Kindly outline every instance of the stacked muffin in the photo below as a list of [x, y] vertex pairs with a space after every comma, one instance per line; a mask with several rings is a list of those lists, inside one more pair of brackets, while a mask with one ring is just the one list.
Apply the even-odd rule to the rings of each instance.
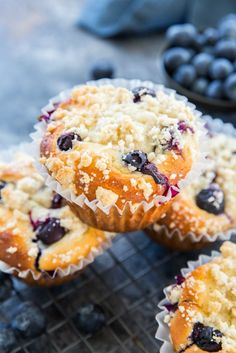
[[[48, 285], [61, 283], [75, 276], [110, 244], [110, 240], [115, 233], [133, 231], [148, 228], [148, 232], [161, 243], [168, 245], [175, 242], [168, 237], [167, 231], [160, 235], [157, 231], [162, 224], [168, 228], [186, 234], [185, 239], [191, 238], [190, 233], [194, 235], [194, 239], [186, 247], [190, 249], [202, 245], [201, 236], [204, 232], [212, 236], [233, 229], [235, 216], [233, 210], [234, 194], [227, 191], [234, 182], [234, 155], [233, 146], [234, 140], [220, 134], [210, 138], [207, 165], [204, 161], [203, 146], [207, 136], [199, 112], [184, 98], [161, 86], [146, 82], [119, 80], [101, 80], [74, 88], [57, 96], [43, 109], [33, 137], [33, 146], [19, 156], [15, 156], [0, 165], [1, 195], [0, 211], [2, 215], [0, 222], [0, 269], [12, 273], [28, 282]], [[30, 150], [35, 150], [34, 159], [28, 155]], [[199, 177], [204, 164], [204, 173]], [[198, 194], [197, 200], [195, 205], [195, 194]], [[222, 173], [226, 167], [228, 173]]]

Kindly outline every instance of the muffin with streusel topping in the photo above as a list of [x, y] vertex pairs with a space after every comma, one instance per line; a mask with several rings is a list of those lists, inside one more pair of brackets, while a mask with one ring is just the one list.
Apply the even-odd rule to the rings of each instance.
[[[89, 84], [72, 89], [65, 101], [56, 103], [43, 118], [46, 122], [43, 136], [39, 139], [41, 156], [40, 161], [46, 171], [50, 176], [50, 185], [55, 187], [69, 202], [72, 208], [82, 221], [103, 230], [116, 231], [130, 231], [144, 228], [158, 219], [169, 206], [170, 201], [179, 191], [180, 184], [184, 180], [200, 157], [199, 144], [199, 139], [202, 134], [202, 130], [198, 112], [172, 92], [166, 92], [162, 86], [128, 88], [111, 85], [103, 85], [97, 86]], [[125, 81], [127, 86], [130, 81]]]
[[230, 242], [225, 242], [221, 248], [221, 254], [205, 264], [198, 267], [184, 277], [179, 280], [177, 285], [170, 287], [167, 291], [167, 297], [169, 301], [165, 306], [169, 312], [165, 318], [165, 322], [169, 324], [171, 341], [175, 352], [197, 353], [210, 352], [214, 352], [231, 353], [236, 352], [236, 291], [235, 287], [236, 279], [236, 269], [235, 265], [236, 257], [236, 245]]
[[82, 268], [90, 262], [110, 244], [111, 235], [83, 224], [70, 209], [61, 196], [52, 191], [44, 185], [44, 180], [33, 167], [33, 159], [24, 153], [19, 153], [11, 163], [0, 163], [0, 269], [13, 274], [31, 284], [46, 285], [53, 285], [60, 284], [76, 276]]
[[205, 169], [202, 175], [189, 186], [179, 195], [176, 198], [163, 218], [159, 220], [157, 224], [152, 225], [147, 231], [151, 237], [162, 244], [174, 249], [183, 250], [190, 250], [194, 248], [200, 248], [219, 238], [227, 232], [231, 232], [236, 226], [236, 211], [235, 207], [236, 197], [236, 191], [235, 187], [236, 181], [236, 138], [232, 136], [221, 133], [215, 133], [211, 131], [209, 138], [209, 149]]

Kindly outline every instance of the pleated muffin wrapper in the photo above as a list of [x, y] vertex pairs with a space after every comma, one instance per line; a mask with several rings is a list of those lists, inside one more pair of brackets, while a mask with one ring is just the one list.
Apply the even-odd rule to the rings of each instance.
[[[154, 240], [160, 244], [165, 246], [173, 250], [184, 251], [189, 251], [194, 250], [201, 249], [210, 245], [216, 241], [225, 241], [231, 239], [232, 236], [236, 234], [236, 228], [235, 226], [228, 230], [223, 232], [219, 232], [215, 234], [201, 233], [203, 234], [195, 234], [193, 231], [187, 234], [183, 234], [179, 228], [170, 229], [168, 226], [155, 223], [144, 231]], [[208, 115], [204, 115], [203, 118], [208, 129], [214, 133], [223, 133], [231, 136], [236, 137], [236, 130], [233, 125], [229, 123], [225, 123], [219, 119], [214, 119]]]
[[[0, 260], [0, 271], [9, 274], [14, 275], [28, 284], [48, 286], [59, 285], [70, 280], [75, 278], [90, 264], [94, 261], [96, 257], [103, 254], [112, 244], [112, 239], [115, 235], [115, 233], [104, 232], [105, 234], [105, 239], [99, 246], [91, 248], [91, 250], [87, 256], [83, 258], [78, 258], [77, 264], [72, 264], [65, 268], [56, 267], [55, 270], [49, 272], [45, 271], [40, 272], [32, 269], [21, 270], [17, 267], [13, 267], [9, 265], [4, 261]], [[1, 151], [0, 156], [0, 163], [5, 163], [7, 164], [16, 157], [17, 154], [25, 154], [29, 155], [29, 151], [32, 145], [31, 143], [22, 143], [22, 144], [15, 146], [10, 147], [9, 150]]]
[[35, 157], [37, 169], [44, 178], [47, 185], [66, 199], [76, 214], [81, 218], [83, 222], [103, 230], [121, 232], [132, 231], [142, 229], [155, 222], [169, 207], [168, 202], [186, 186], [199, 175], [206, 162], [205, 158], [207, 149], [206, 142], [206, 131], [204, 124], [200, 118], [202, 114], [184, 97], [177, 94], [174, 90], [165, 88], [163, 85], [155, 84], [150, 81], [131, 80], [121, 79], [102, 79], [100, 80], [87, 82], [87, 84], [96, 86], [111, 85], [118, 87], [124, 87], [130, 90], [140, 86], [150, 88], [156, 91], [160, 90], [172, 96], [188, 105], [196, 117], [196, 124], [199, 143], [199, 155], [194, 162], [191, 170], [185, 178], [179, 182], [177, 186], [171, 186], [168, 191], [166, 196], [157, 195], [151, 202], [144, 201], [138, 204], [133, 205], [131, 200], [126, 202], [121, 210], [116, 204], [105, 207], [97, 198], [91, 201], [83, 194], [77, 197], [71, 190], [64, 190], [61, 186], [48, 172], [46, 168], [38, 162], [40, 157], [40, 145], [47, 128], [47, 118], [49, 121], [51, 115], [58, 103], [66, 101], [70, 98], [71, 90], [64, 91], [49, 101], [49, 104], [42, 109], [43, 120], [34, 126], [35, 132], [30, 135], [33, 141], [31, 150]]
[[[160, 349], [160, 353], [174, 353], [173, 345], [172, 344], [170, 334], [170, 330], [168, 324], [165, 319], [171, 313], [167, 309], [168, 306], [171, 305], [169, 298], [169, 294], [172, 288], [176, 285], [176, 283], [166, 287], [163, 291], [164, 295], [164, 299], [159, 302], [158, 307], [160, 311], [156, 316], [156, 319], [158, 327], [155, 337], [158, 340], [162, 342], [161, 348]], [[181, 272], [180, 281], [183, 281], [182, 276], [185, 278], [187, 274], [191, 272], [196, 269], [196, 268], [209, 262], [214, 258], [221, 254], [217, 251], [212, 251], [211, 256], [205, 255], [200, 255], [197, 261], [189, 261], [186, 268], [182, 269]]]

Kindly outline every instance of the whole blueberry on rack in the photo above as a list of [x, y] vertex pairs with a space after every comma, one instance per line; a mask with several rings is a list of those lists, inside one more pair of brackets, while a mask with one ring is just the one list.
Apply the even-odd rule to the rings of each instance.
[[100, 330], [106, 323], [106, 318], [105, 314], [103, 310], [99, 305], [91, 303], [89, 303], [82, 305], [78, 310], [78, 312], [74, 318], [74, 322], [77, 328], [82, 332], [86, 334], [93, 334]]
[[147, 158], [147, 154], [143, 152], [138, 150], [134, 150], [134, 151], [128, 153], [124, 155], [123, 154], [122, 160], [128, 165], [135, 168], [136, 170], [141, 171], [144, 165], [148, 162]]
[[97, 61], [92, 67], [91, 70], [90, 75], [92, 79], [96, 80], [104, 78], [113, 78], [115, 70], [113, 64], [109, 61], [104, 59], [104, 60]]
[[225, 204], [224, 192], [223, 191], [217, 184], [211, 184], [208, 188], [202, 189], [196, 196], [196, 203], [198, 207], [204, 210], [209, 213], [216, 215], [222, 214], [224, 212]]
[[192, 338], [193, 343], [197, 345], [201, 350], [209, 352], [217, 352], [221, 350], [222, 349], [222, 345], [220, 339], [223, 335], [220, 331], [208, 326], [204, 326], [201, 322], [196, 322], [194, 326], [191, 338]]
[[36, 305], [32, 302], [28, 301], [20, 304], [16, 310], [15, 315], [11, 323], [11, 326], [14, 331], [18, 333], [25, 338], [31, 338], [36, 337], [42, 334], [46, 327], [46, 321], [45, 316], [42, 310]]
[[154, 97], [156, 97], [156, 93], [153, 89], [146, 87], [137, 87], [132, 90], [132, 91], [134, 98], [133, 97], [133, 102], [136, 103], [141, 101], [142, 96], [148, 95]]
[[37, 227], [36, 232], [37, 239], [42, 241], [44, 244], [49, 245], [54, 243], [60, 240], [66, 233], [66, 232], [65, 228], [61, 226], [60, 221], [60, 219], [53, 217], [48, 217], [44, 222], [40, 222], [39, 226]]
[[71, 149], [72, 149], [74, 140], [81, 141], [81, 138], [77, 133], [71, 132], [67, 133], [65, 133], [58, 138], [57, 141], [58, 148], [62, 151], [67, 151]]
[[13, 330], [10, 328], [4, 323], [0, 322], [0, 352], [3, 353], [7, 353], [17, 347], [17, 341]]

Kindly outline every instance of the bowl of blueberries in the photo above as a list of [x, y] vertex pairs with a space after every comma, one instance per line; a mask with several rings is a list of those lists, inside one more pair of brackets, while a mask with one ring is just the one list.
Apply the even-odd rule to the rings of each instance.
[[167, 44], [162, 54], [162, 68], [167, 84], [181, 94], [186, 96], [195, 103], [205, 106], [209, 109], [215, 109], [227, 111], [236, 109], [236, 14], [229, 14], [221, 20], [216, 28], [210, 27], [201, 31], [197, 30], [195, 26], [191, 24], [174, 25], [169, 28], [166, 33]]

